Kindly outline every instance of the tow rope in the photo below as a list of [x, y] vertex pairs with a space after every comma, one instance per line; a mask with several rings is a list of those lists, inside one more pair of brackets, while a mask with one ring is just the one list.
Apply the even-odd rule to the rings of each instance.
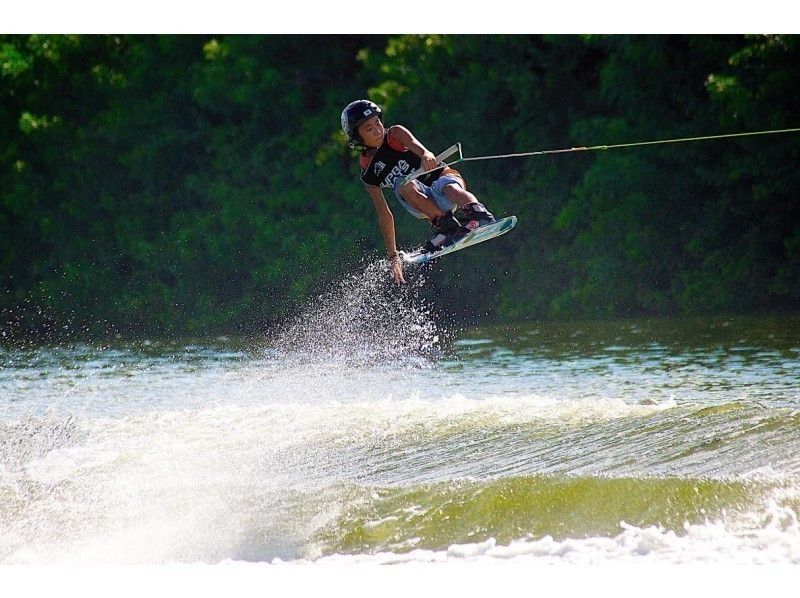
[[[462, 162], [535, 156], [591, 151], [665, 144], [739, 137], [791, 133], [800, 132], [800, 128], [790, 128], [759, 131], [677, 138], [649, 141], [626, 143], [573, 147], [560, 149], [532, 151], [528, 152], [467, 157], [463, 155], [460, 141], [440, 154], [436, 158], [438, 167], [427, 171], [419, 169], [409, 174], [404, 180], [404, 184], [441, 168], [442, 164], [449, 166]], [[459, 158], [447, 164], [443, 161], [457, 153]]]

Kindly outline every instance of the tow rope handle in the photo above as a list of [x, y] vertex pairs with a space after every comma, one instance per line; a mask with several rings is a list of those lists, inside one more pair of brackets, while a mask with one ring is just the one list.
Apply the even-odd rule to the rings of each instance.
[[[436, 168], [426, 171], [421, 167], [407, 175], [402, 181], [402, 186], [413, 180], [439, 169], [443, 166], [448, 166], [459, 162], [463, 160], [463, 156], [460, 142], [456, 143], [435, 157], [437, 164]], [[459, 158], [450, 163], [446, 163], [445, 160], [457, 152]]]

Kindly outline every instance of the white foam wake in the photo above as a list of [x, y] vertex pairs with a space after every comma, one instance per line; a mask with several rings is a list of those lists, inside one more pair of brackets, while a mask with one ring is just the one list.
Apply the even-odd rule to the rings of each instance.
[[653, 526], [641, 528], [621, 522], [621, 532], [615, 537], [570, 538], [558, 541], [549, 536], [536, 539], [521, 539], [505, 545], [498, 545], [494, 538], [471, 544], [455, 544], [439, 551], [417, 549], [403, 554], [384, 552], [373, 554], [344, 555], [336, 553], [313, 562], [321, 564], [396, 564], [474, 562], [506, 562], [542, 564], [597, 565], [649, 563], [654, 564], [707, 564], [730, 565], [775, 564], [800, 564], [800, 534], [796, 522], [787, 529], [783, 524], [770, 525], [762, 529], [734, 530], [720, 523], [709, 523], [685, 526], [685, 534], [680, 534]]

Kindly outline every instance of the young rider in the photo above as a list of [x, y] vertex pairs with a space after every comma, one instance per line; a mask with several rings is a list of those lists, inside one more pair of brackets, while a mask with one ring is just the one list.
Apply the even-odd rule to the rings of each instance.
[[[374, 204], [385, 245], [390, 258], [392, 276], [398, 284], [405, 283], [402, 260], [397, 248], [393, 215], [383, 194], [383, 188], [392, 189], [402, 206], [415, 217], [429, 220], [438, 234], [425, 244], [425, 251], [435, 251], [451, 244], [476, 227], [496, 221], [491, 213], [467, 190], [463, 177], [455, 170], [443, 164], [438, 164], [433, 153], [426, 149], [407, 128], [399, 125], [384, 127], [382, 120], [382, 110], [370, 100], [357, 100], [347, 105], [341, 116], [342, 127], [350, 142], [350, 147], [362, 149], [360, 160], [361, 179]], [[404, 177], [420, 167], [433, 172], [403, 184]]]

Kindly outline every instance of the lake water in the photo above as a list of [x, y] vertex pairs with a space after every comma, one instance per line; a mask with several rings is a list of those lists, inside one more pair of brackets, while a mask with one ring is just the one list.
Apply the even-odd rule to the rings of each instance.
[[315, 300], [298, 319], [262, 339], [114, 342], [0, 349], [0, 563], [324, 563], [517, 562], [556, 563], [800, 563], [800, 319], [796, 316], [517, 324], [512, 327], [452, 329], [431, 314], [415, 288], [394, 292], [377, 269], [366, 269]]

